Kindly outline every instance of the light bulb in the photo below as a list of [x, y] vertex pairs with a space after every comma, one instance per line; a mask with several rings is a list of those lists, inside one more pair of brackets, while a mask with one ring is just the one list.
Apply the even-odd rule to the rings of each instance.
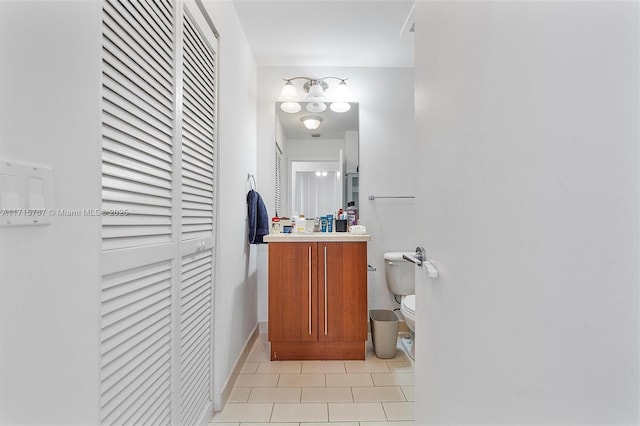
[[301, 105], [297, 102], [282, 102], [280, 106], [283, 111], [289, 113], [296, 113], [300, 111], [301, 109]]
[[351, 105], [347, 102], [334, 102], [330, 104], [330, 109], [335, 112], [338, 113], [343, 113], [348, 111], [351, 109]]
[[280, 94], [279, 100], [285, 102], [294, 102], [299, 100], [296, 88], [291, 82], [292, 81], [287, 81], [283, 87]]
[[322, 121], [322, 118], [317, 116], [309, 116], [301, 118], [305, 127], [309, 130], [313, 130], [317, 129], [320, 125]]

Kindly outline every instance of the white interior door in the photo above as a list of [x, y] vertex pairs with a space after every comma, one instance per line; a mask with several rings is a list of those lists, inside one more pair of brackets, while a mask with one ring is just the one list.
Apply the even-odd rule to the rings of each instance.
[[420, 165], [416, 188], [417, 239], [441, 273], [438, 279], [427, 279], [425, 268], [418, 270], [416, 288], [416, 425], [488, 424], [495, 425], [534, 424], [638, 424], [638, 250], [639, 30], [638, 2], [477, 2], [416, 2], [416, 97], [417, 153]]

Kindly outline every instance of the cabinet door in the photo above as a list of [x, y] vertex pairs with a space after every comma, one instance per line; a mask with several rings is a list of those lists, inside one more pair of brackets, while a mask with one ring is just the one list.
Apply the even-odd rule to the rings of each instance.
[[318, 339], [336, 341], [367, 341], [367, 269], [366, 258], [367, 254], [366, 243], [362, 242], [340, 242], [336, 243], [318, 243]]
[[316, 255], [317, 243], [269, 243], [269, 340], [279, 342], [317, 340], [317, 298]]

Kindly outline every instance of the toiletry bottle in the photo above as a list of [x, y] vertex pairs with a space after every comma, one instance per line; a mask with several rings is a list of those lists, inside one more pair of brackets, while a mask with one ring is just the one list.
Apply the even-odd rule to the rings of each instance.
[[355, 206], [355, 202], [354, 201], [350, 201], [349, 203], [348, 201], [347, 214], [348, 226], [356, 225], [357, 223], [358, 210]]
[[298, 216], [297, 212], [293, 212], [295, 213], [291, 216], [291, 232], [293, 233], [297, 233], [298, 217]]
[[280, 219], [278, 216], [277, 211], [276, 214], [272, 219], [271, 233], [274, 234], [279, 234], [281, 231], [281, 226]]
[[304, 215], [305, 214], [300, 214], [296, 223], [297, 225], [297, 232], [300, 233], [305, 233], [306, 231], [306, 219]]

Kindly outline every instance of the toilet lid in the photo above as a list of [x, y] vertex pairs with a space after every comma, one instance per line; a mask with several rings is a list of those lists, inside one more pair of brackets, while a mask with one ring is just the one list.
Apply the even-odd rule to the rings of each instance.
[[407, 312], [413, 314], [415, 314], [415, 295], [408, 295], [402, 298], [402, 304]]

